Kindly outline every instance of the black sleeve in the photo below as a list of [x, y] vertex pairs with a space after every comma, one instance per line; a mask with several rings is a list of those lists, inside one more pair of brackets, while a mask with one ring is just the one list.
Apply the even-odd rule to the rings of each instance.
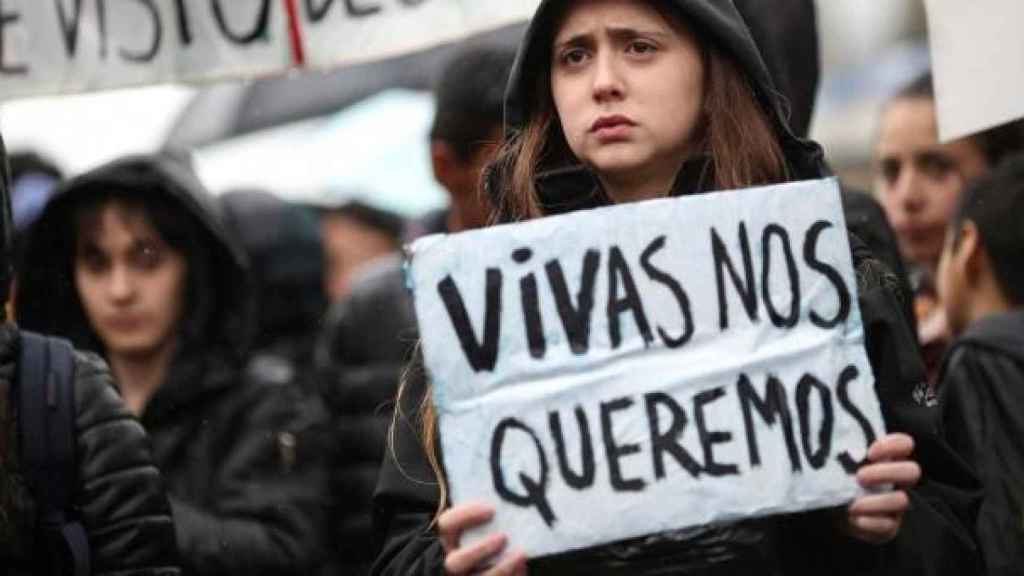
[[171, 498], [183, 562], [190, 573], [204, 575], [309, 574], [323, 559], [324, 520], [323, 512], [326, 499], [326, 468], [321, 454], [306, 443], [323, 418], [322, 407], [306, 401], [294, 386], [249, 385], [231, 391], [240, 396], [226, 420], [224, 429], [239, 431], [231, 436], [231, 444], [221, 447], [222, 460], [216, 470], [211, 489], [217, 491], [214, 507], [204, 508], [175, 497]]
[[953, 452], [938, 432], [939, 414], [937, 406], [929, 398], [924, 366], [916, 340], [904, 315], [898, 282], [876, 261], [856, 257], [861, 311], [865, 331], [867, 352], [875, 375], [877, 393], [888, 432], [902, 432], [911, 436], [915, 443], [915, 458], [923, 472], [921, 483], [909, 491], [911, 507], [895, 540], [882, 548], [880, 567], [885, 573], [933, 575], [975, 574], [978, 567], [977, 551], [970, 530], [981, 495], [980, 484], [965, 462]]
[[1024, 372], [1013, 360], [977, 347], [963, 346], [956, 349], [946, 364], [942, 381], [942, 430], [953, 449], [968, 462], [983, 483], [985, 494], [974, 528], [979, 547], [989, 576], [1019, 574], [1024, 567], [1024, 483], [1024, 451], [1020, 449], [1024, 431]]
[[441, 499], [441, 493], [436, 475], [430, 465], [421, 441], [419, 410], [427, 392], [421, 362], [408, 371], [408, 380], [400, 398], [391, 437], [386, 447], [374, 500], [374, 524], [381, 551], [370, 574], [396, 576], [437, 575], [443, 573], [443, 550], [432, 523]]
[[110, 372], [97, 356], [77, 354], [75, 371], [77, 454], [79, 465], [79, 488], [75, 495], [75, 505], [79, 508], [90, 543], [93, 574], [168, 576], [179, 574], [174, 528], [162, 477], [154, 464], [148, 439], [142, 427], [126, 408], [115, 390]]

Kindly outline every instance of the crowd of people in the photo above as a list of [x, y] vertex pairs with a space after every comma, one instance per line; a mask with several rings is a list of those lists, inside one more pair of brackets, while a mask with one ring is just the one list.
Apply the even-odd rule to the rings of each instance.
[[[478, 40], [460, 47], [435, 84], [437, 111], [428, 146], [436, 179], [449, 192], [450, 207], [411, 222], [363, 203], [318, 210], [285, 202], [268, 190], [240, 190], [214, 198], [184, 158], [169, 153], [126, 157], [69, 178], [39, 156], [4, 152], [1, 293], [7, 308], [0, 329], [0, 564], [10, 573], [193, 575], [632, 574], [1022, 574], [1024, 566], [1024, 120], [958, 140], [939, 142], [932, 76], [915, 79], [887, 103], [878, 123], [874, 191], [842, 190], [866, 345], [888, 434], [875, 440], [856, 477], [867, 494], [839, 509], [768, 517], [671, 532], [540, 558], [528, 558], [503, 534], [463, 543], [463, 534], [494, 519], [495, 502], [451, 505], [413, 304], [404, 274], [401, 246], [425, 234], [457, 232], [610, 205], [822, 178], [832, 174], [824, 150], [806, 137], [818, 75], [812, 10], [782, 9], [767, 15], [765, 1], [543, 0], [516, 52]], [[74, 476], [69, 505], [49, 515], [55, 495], [35, 485], [24, 450], [30, 416], [19, 412], [26, 332], [55, 336], [73, 344]], [[87, 544], [68, 536], [73, 522], [83, 526]], [[595, 130], [595, 120], [608, 117], [619, 123]]]

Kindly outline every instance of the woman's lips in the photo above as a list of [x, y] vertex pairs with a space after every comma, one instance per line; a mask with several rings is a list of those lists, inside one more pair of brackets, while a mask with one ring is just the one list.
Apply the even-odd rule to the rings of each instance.
[[105, 324], [112, 329], [120, 331], [133, 331], [138, 329], [143, 323], [143, 319], [140, 317], [111, 317], [107, 318]]
[[590, 130], [600, 141], [604, 142], [621, 140], [627, 138], [635, 124], [632, 120], [627, 117], [620, 115], [614, 115], [600, 118], [593, 123]]

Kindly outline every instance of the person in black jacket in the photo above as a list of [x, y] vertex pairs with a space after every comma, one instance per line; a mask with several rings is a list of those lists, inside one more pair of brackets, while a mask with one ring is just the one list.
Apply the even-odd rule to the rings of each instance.
[[98, 352], [110, 362], [126, 402], [151, 436], [156, 464], [166, 478], [185, 573], [207, 575], [306, 574], [321, 561], [321, 504], [325, 499], [324, 470], [318, 454], [304, 441], [319, 417], [295, 398], [296, 388], [243, 377], [247, 332], [248, 291], [245, 258], [225, 233], [212, 201], [186, 166], [167, 158], [140, 156], [118, 160], [67, 182], [50, 201], [31, 234], [19, 282], [26, 297], [15, 306], [22, 327], [66, 336], [78, 346]]
[[[787, 126], [772, 81], [742, 20], [731, 1], [635, 2], [609, 0], [597, 2], [542, 1], [524, 41], [509, 86], [506, 109], [506, 142], [486, 182], [502, 221], [517, 221], [574, 210], [671, 194], [689, 194], [828, 175], [818, 145], [796, 138]], [[748, 521], [725, 527], [709, 527], [530, 561], [531, 573], [671, 574], [852, 572], [878, 558], [879, 550], [856, 542], [886, 542], [896, 536], [908, 501], [906, 493], [896, 491], [857, 500], [842, 513], [826, 512]], [[382, 470], [376, 501], [381, 529], [388, 537], [374, 570], [379, 574], [471, 573], [511, 544], [496, 537], [471, 546], [459, 546], [461, 531], [486, 522], [492, 512], [487, 506], [459, 506], [434, 517], [445, 501], [436, 445], [436, 427], [421, 371], [413, 370], [402, 395], [391, 450]], [[919, 376], [919, 361], [898, 304], [898, 282], [851, 237], [868, 335], [868, 351], [878, 376], [878, 389], [890, 429], [907, 430], [902, 411]], [[864, 466], [858, 477], [866, 486], [914, 485], [921, 471], [909, 458], [913, 445], [909, 436], [898, 434], [884, 438], [872, 448], [870, 459], [895, 461]], [[510, 553], [490, 573], [522, 573], [526, 565], [521, 555]]]
[[218, 199], [226, 226], [246, 252], [249, 260], [254, 290], [253, 322], [254, 326], [249, 365], [251, 370], [277, 380], [304, 380], [303, 373], [312, 365], [314, 344], [327, 306], [327, 299], [323, 281], [324, 267], [324, 249], [316, 217], [310, 209], [287, 202], [268, 192], [253, 190], [238, 190], [221, 195]]
[[[72, 503], [87, 534], [92, 575], [172, 576], [180, 573], [171, 513], [162, 478], [154, 465], [148, 440], [142, 428], [127, 410], [118, 396], [107, 365], [94, 354], [76, 352], [74, 356], [74, 425], [76, 474]], [[18, 440], [25, 431], [10, 393], [18, 370], [21, 337], [18, 328], [7, 319], [6, 310], [0, 307], [0, 563], [6, 575], [46, 574], [36, 562], [51, 560], [36, 558], [37, 507], [21, 463]], [[6, 303], [12, 278], [13, 232], [6, 153], [0, 140], [0, 301]], [[44, 383], [18, 383], [22, 386]]]
[[1024, 387], [1024, 265], [1024, 154], [1009, 158], [992, 173], [966, 189], [951, 224], [939, 266], [938, 288], [952, 331], [957, 337], [944, 361], [941, 373], [941, 402], [944, 434], [954, 448], [965, 457], [983, 481], [985, 495], [975, 529], [988, 575], [1001, 576], [1024, 573]]
[[[345, 574], [367, 574], [375, 556], [372, 514], [372, 499], [385, 449], [392, 404], [403, 372], [417, 340], [416, 319], [399, 257], [386, 257], [368, 266], [351, 284], [350, 294], [332, 306], [317, 348], [316, 358], [323, 395], [332, 412], [333, 463], [332, 493], [341, 495], [331, 519], [335, 533], [331, 539], [339, 549]], [[504, 90], [514, 57], [514, 50], [491, 42], [472, 41], [461, 46], [445, 65], [435, 89], [437, 112], [431, 132], [430, 146], [435, 175], [451, 196], [451, 208], [410, 225], [409, 235], [446, 231], [452, 232], [483, 226], [487, 220], [486, 198], [479, 197], [477, 183], [495, 147], [494, 141], [501, 130]]]

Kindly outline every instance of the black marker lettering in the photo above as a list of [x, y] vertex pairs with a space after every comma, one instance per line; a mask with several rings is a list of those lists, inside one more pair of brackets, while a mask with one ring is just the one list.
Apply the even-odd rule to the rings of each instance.
[[378, 4], [365, 4], [357, 0], [345, 0], [345, 4], [348, 15], [354, 17], [366, 17], [380, 12], [383, 8]]
[[137, 2], [149, 12], [153, 28], [152, 38], [148, 47], [142, 50], [134, 52], [122, 47], [119, 52], [122, 58], [129, 61], [144, 63], [152, 61], [158, 52], [161, 46], [163, 33], [162, 23], [159, 11], [153, 0], [134, 0]]
[[666, 245], [666, 236], [661, 236], [652, 241], [643, 252], [640, 259], [642, 267], [651, 280], [665, 285], [675, 297], [681, 311], [683, 328], [680, 336], [672, 338], [661, 326], [657, 326], [658, 333], [664, 344], [669, 348], [680, 348], [692, 338], [694, 331], [693, 319], [688, 295], [678, 281], [668, 274], [654, 266], [651, 262], [651, 258]]
[[305, 0], [306, 11], [311, 21], [315, 24], [321, 21], [332, 7], [334, 3], [334, 0], [326, 0], [321, 4], [317, 5], [316, 0]]
[[804, 246], [804, 260], [810, 268], [826, 277], [836, 290], [839, 303], [839, 307], [836, 315], [832, 320], [827, 320], [814, 311], [810, 312], [810, 320], [816, 326], [823, 329], [835, 328], [846, 321], [851, 311], [851, 293], [839, 272], [833, 267], [819, 260], [816, 254], [817, 242], [822, 232], [832, 227], [832, 223], [825, 221], [818, 221], [811, 227], [806, 236]]
[[591, 487], [594, 483], [595, 477], [595, 460], [593, 444], [586, 413], [581, 406], [576, 406], [575, 415], [578, 428], [580, 432], [581, 456], [581, 471], [578, 473], [571, 469], [560, 418], [558, 411], [552, 411], [549, 415], [549, 425], [556, 449], [561, 474], [566, 483], [573, 489], [580, 490]]
[[595, 250], [588, 250], [584, 257], [581, 283], [574, 306], [561, 266], [556, 259], [548, 262], [545, 268], [562, 324], [572, 351], [577, 355], [584, 355], [589, 349], [591, 318], [594, 302], [594, 291], [596, 276], [600, 261], [600, 253]]
[[[849, 394], [849, 385], [860, 376], [857, 367], [850, 364], [840, 374], [837, 386], [837, 393], [840, 405], [848, 414], [856, 420], [864, 435], [866, 444], [866, 452], [876, 440], [876, 433], [863, 413], [851, 400]], [[836, 457], [847, 473], [853, 475], [857, 470], [860, 464], [849, 453], [844, 451]]]
[[802, 465], [794, 431], [794, 426], [787, 400], [785, 388], [779, 380], [773, 376], [768, 376], [764, 398], [758, 395], [747, 375], [741, 375], [737, 387], [746, 430], [748, 449], [751, 467], [760, 467], [762, 462], [757, 441], [757, 433], [753, 418], [753, 410], [757, 412], [764, 423], [773, 427], [777, 421], [781, 424], [791, 465], [791, 471], [796, 472], [801, 471]]
[[[631, 272], [621, 250], [617, 247], [612, 247], [609, 252], [609, 286], [607, 310], [610, 337], [613, 349], [617, 349], [621, 344], [622, 340], [620, 322], [620, 315], [628, 311], [632, 312], [634, 319], [643, 338], [646, 347], [653, 343], [654, 338], [644, 311], [642, 302]], [[620, 299], [619, 290], [620, 278], [625, 293]]]
[[192, 33], [185, 0], [175, 0], [177, 9], [177, 18], [179, 38], [183, 46], [190, 46], [192, 42]]
[[[556, 517], [546, 497], [549, 475], [549, 465], [541, 443], [535, 432], [523, 422], [514, 418], [506, 418], [497, 425], [492, 439], [490, 460], [493, 483], [496, 493], [505, 501], [524, 508], [535, 507], [546, 524], [550, 527], [555, 523]], [[540, 478], [536, 480], [519, 471], [518, 478], [526, 494], [515, 493], [507, 485], [501, 459], [502, 451], [506, 433], [512, 429], [522, 431], [529, 435], [536, 447], [540, 469]]]
[[77, 47], [78, 37], [82, 16], [82, 0], [72, 0], [73, 12], [69, 15], [66, 10], [66, 2], [63, 0], [54, 0], [56, 4], [57, 12], [65, 45], [66, 53], [69, 59], [74, 59], [77, 54]]
[[[542, 359], [546, 353], [546, 342], [540, 308], [538, 287], [535, 273], [529, 273], [520, 279], [520, 289], [521, 303], [524, 319], [524, 323], [530, 355], [535, 359]], [[532, 256], [532, 251], [527, 248], [522, 248], [515, 251], [512, 256], [514, 261], [521, 264], [528, 262]]]
[[[829, 388], [809, 374], [803, 376], [797, 386], [797, 403], [803, 448], [806, 459], [814, 469], [822, 469], [830, 455], [833, 424], [833, 410]], [[814, 450], [812, 446], [809, 397], [812, 391], [818, 392], [823, 414], [821, 426], [818, 432], [818, 449]]]
[[635, 403], [631, 398], [624, 397], [608, 402], [601, 403], [600, 407], [603, 437], [610, 474], [610, 480], [613, 490], [620, 492], [642, 491], [647, 484], [642, 478], [624, 479], [622, 473], [620, 462], [620, 458], [640, 452], [640, 444], [632, 444], [618, 445], [615, 438], [612, 417], [614, 412], [627, 409]]
[[446, 277], [438, 284], [438, 292], [444, 303], [466, 357], [475, 372], [493, 371], [497, 362], [501, 320], [503, 279], [500, 269], [487, 269], [486, 278], [486, 299], [484, 321], [484, 334], [482, 344], [477, 337], [465, 307], [463, 298], [451, 276]]
[[259, 39], [269, 40], [270, 0], [263, 0], [255, 22], [249, 31], [239, 33], [232, 30], [228, 24], [222, 4], [222, 0], [212, 0], [214, 16], [220, 30], [223, 35], [234, 43], [242, 45], [249, 44]]
[[[800, 304], [800, 284], [797, 266], [791, 245], [788, 232], [779, 225], [771, 224], [765, 228], [762, 238], [762, 256], [763, 260], [762, 279], [762, 297], [771, 322], [778, 328], [793, 328], [799, 320]], [[772, 254], [772, 237], [779, 237], [786, 261], [790, 291], [790, 309], [788, 315], [783, 315], [778, 312], [773, 302], [770, 281]]]
[[[658, 480], [664, 479], [666, 475], [664, 458], [666, 453], [672, 456], [679, 465], [683, 468], [694, 478], [698, 478], [701, 470], [700, 465], [682, 445], [681, 441], [687, 422], [687, 417], [684, 409], [669, 395], [658, 392], [645, 394], [645, 402], [651, 437], [651, 446], [655, 475]], [[663, 432], [660, 423], [659, 406], [667, 407], [671, 415], [671, 420], [667, 430]]]
[[738, 467], [732, 464], [723, 464], [715, 461], [713, 450], [715, 444], [731, 442], [732, 434], [726, 431], [708, 431], [704, 410], [707, 405], [727, 395], [723, 388], [719, 387], [714, 389], [702, 392], [696, 395], [693, 400], [694, 406], [694, 416], [704, 456], [704, 472], [711, 476], [716, 477], [739, 474]]
[[727, 268], [734, 287], [739, 295], [750, 320], [755, 323], [758, 319], [758, 307], [750, 245], [745, 224], [740, 222], [739, 229], [739, 238], [743, 261], [745, 280], [739, 276], [731, 259], [727, 248], [716, 230], [712, 227], [712, 247], [715, 266], [719, 308], [720, 327], [722, 331], [729, 329], [728, 300], [726, 292], [724, 271]]

